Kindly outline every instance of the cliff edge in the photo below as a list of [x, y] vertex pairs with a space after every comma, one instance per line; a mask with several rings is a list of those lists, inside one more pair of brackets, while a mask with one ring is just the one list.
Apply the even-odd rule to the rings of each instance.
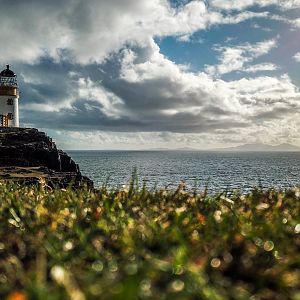
[[44, 178], [50, 184], [65, 187], [71, 184], [76, 187], [86, 185], [93, 188], [93, 182], [88, 178], [82, 175], [78, 166], [67, 153], [58, 149], [52, 139], [44, 133], [34, 128], [6, 128], [2, 127], [0, 130], [0, 180], [10, 180], [27, 183], [36, 183]]

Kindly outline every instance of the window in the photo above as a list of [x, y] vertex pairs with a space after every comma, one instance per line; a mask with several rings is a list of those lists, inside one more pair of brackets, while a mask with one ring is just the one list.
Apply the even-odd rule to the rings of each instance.
[[0, 116], [1, 118], [1, 126], [4, 127], [8, 127], [8, 117], [3, 115]]
[[4, 77], [0, 77], [0, 83], [1, 85], [16, 86], [17, 84], [16, 78], [12, 77], [14, 78]]
[[7, 101], [7, 105], [13, 105], [13, 99], [8, 99]]
[[8, 113], [7, 117], [9, 120], [13, 120], [13, 114], [12, 113]]

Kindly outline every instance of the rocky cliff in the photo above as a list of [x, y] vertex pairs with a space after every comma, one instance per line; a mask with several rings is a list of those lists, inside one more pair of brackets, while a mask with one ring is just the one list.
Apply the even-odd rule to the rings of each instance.
[[42, 179], [53, 185], [58, 185], [64, 187], [72, 183], [75, 187], [86, 185], [92, 187], [92, 181], [86, 177], [82, 176], [78, 166], [68, 154], [58, 149], [53, 141], [43, 132], [41, 132], [34, 128], [0, 128], [0, 179], [10, 179], [16, 181], [21, 181], [27, 183], [34, 183]]

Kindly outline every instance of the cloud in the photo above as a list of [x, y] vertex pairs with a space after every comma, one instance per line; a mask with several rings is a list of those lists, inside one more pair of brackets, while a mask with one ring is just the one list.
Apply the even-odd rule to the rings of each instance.
[[[72, 93], [68, 95], [66, 102], [60, 102], [55, 97], [47, 98], [46, 105], [56, 107], [56, 111], [52, 112], [39, 105], [35, 106], [36, 111], [40, 109], [38, 113], [32, 111], [32, 106], [23, 106], [23, 118], [48, 127], [75, 131], [88, 131], [141, 132], [164, 132], [219, 135], [221, 130], [229, 131], [233, 130], [249, 132], [249, 128], [267, 125], [271, 121], [297, 114], [299, 110], [300, 93], [288, 75], [274, 77], [262, 76], [237, 80], [227, 81], [216, 79], [203, 72], [196, 73], [189, 70], [188, 66], [176, 64], [161, 54], [158, 46], [153, 40], [149, 40], [147, 45], [142, 48], [125, 49], [117, 56], [119, 65], [114, 68], [103, 66], [104, 70], [97, 72], [105, 75], [103, 79], [97, 81], [96, 70], [91, 69], [88, 76], [84, 76], [84, 69], [69, 73], [65, 79], [66, 83], [61, 87], [72, 86]], [[267, 51], [268, 47], [264, 43], [251, 52], [253, 56], [258, 56]]]
[[221, 53], [219, 59], [220, 63], [214, 66], [210, 65], [206, 65], [206, 72], [212, 75], [221, 75], [237, 71], [252, 72], [272, 70], [277, 68], [272, 64], [262, 64], [254, 66], [249, 66], [249, 62], [250, 63], [257, 58], [266, 54], [270, 52], [273, 48], [277, 47], [277, 39], [273, 39], [253, 44], [247, 43], [233, 47], [216, 47], [215, 50]]
[[[106, 90], [100, 85], [94, 82], [89, 78], [78, 78], [78, 99], [84, 99], [85, 103], [85, 109], [88, 111], [92, 111], [98, 109], [106, 116], [112, 119], [116, 119], [120, 115], [122, 110], [124, 109], [122, 100], [114, 94]], [[94, 100], [96, 105], [92, 105]]]
[[300, 18], [298, 18], [292, 19], [292, 18], [280, 15], [271, 15], [270, 17], [269, 15], [269, 19], [282, 22], [291, 25], [292, 30], [296, 29], [300, 27]]
[[290, 21], [292, 25], [294, 25], [296, 27], [300, 27], [300, 18], [298, 18]]
[[273, 5], [277, 6], [282, 9], [295, 9], [300, 7], [300, 0], [241, 0], [229, 0], [231, 1], [225, 0], [210, 0], [209, 2], [212, 7], [224, 10], [242, 10], [252, 6], [257, 6], [264, 7], [268, 6]]
[[298, 62], [300, 62], [300, 52], [298, 53], [294, 56], [294, 59]]
[[279, 68], [275, 65], [271, 63], [261, 63], [263, 64], [258, 64], [246, 67], [247, 68], [243, 69], [244, 72], [253, 73], [265, 71], [274, 71], [278, 69]]
[[[114, 1], [98, 0], [82, 1], [66, 0], [62, 2], [57, 0], [49, 1], [43, 1], [33, 0], [24, 2], [19, 0], [10, 3], [0, 0], [1, 9], [0, 16], [0, 26], [8, 29], [0, 31], [0, 39], [6, 42], [1, 44], [0, 56], [11, 62], [19, 61], [31, 64], [37, 63], [42, 57], [49, 56], [56, 62], [67, 60], [86, 65], [94, 62], [103, 63], [112, 53], [116, 53], [125, 45], [131, 44], [141, 46], [148, 38], [170, 36], [187, 37], [200, 30], [204, 30], [216, 25], [227, 24], [236, 24], [257, 17], [268, 17], [268, 12], [243, 12], [232, 15], [213, 10], [209, 10], [203, 1], [199, 0], [190, 1], [186, 4], [175, 8], [166, 0], [118, 0]], [[18, 41], [18, 47], [16, 47], [15, 41]]]

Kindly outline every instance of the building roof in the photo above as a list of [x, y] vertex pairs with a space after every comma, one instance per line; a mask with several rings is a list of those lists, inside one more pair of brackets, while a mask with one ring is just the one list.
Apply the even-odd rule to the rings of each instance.
[[0, 75], [0, 76], [7, 77], [16, 77], [16, 75], [11, 69], [10, 71], [9, 65], [6, 65], [6, 69], [1, 72]]

